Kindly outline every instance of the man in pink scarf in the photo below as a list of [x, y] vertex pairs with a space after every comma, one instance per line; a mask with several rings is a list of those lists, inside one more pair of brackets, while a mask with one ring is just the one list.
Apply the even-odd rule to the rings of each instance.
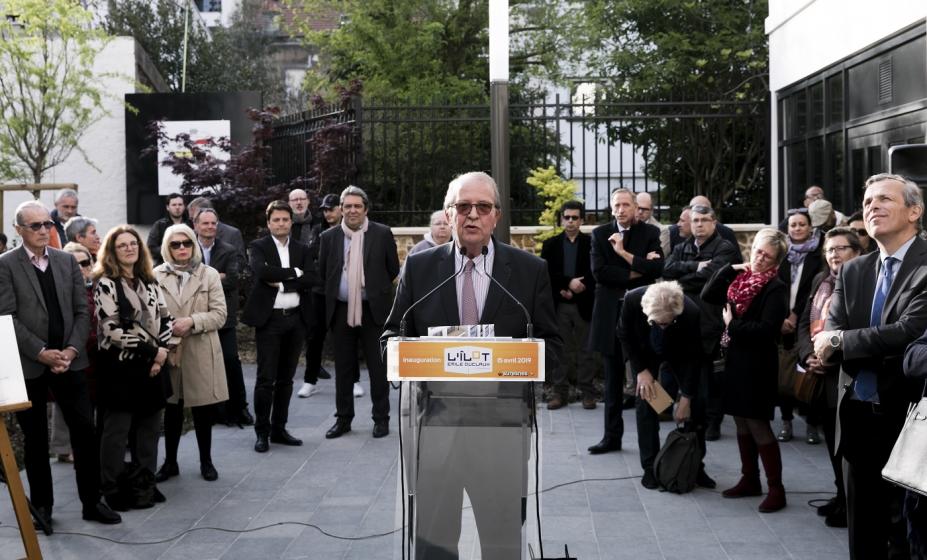
[[370, 379], [370, 394], [372, 402], [373, 437], [380, 438], [389, 434], [389, 387], [379, 348], [379, 339], [392, 302], [393, 282], [400, 270], [395, 241], [389, 226], [367, 220], [370, 201], [365, 192], [356, 186], [349, 186], [341, 193], [340, 200], [343, 219], [340, 227], [329, 228], [320, 237], [319, 269], [323, 275], [326, 299], [326, 320], [335, 342], [336, 396], [336, 422], [326, 434], [327, 439], [337, 438], [350, 431], [354, 413], [353, 385], [359, 370], [359, 350], [363, 348]]

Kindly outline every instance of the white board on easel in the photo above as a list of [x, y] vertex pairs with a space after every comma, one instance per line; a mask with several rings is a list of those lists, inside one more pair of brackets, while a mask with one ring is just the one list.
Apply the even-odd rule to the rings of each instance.
[[29, 401], [27, 394], [12, 317], [6, 314], [5, 316], [0, 316], [0, 354], [3, 358], [0, 367], [0, 406], [12, 405]]

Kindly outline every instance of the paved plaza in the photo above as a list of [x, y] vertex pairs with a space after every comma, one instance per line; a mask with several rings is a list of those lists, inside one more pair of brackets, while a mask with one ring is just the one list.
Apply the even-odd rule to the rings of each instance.
[[[56, 502], [54, 513], [56, 535], [38, 537], [45, 559], [141, 560], [196, 559], [391, 559], [400, 557], [398, 489], [397, 472], [398, 439], [393, 419], [389, 438], [372, 439], [369, 396], [358, 399], [353, 431], [338, 440], [323, 439], [334, 418], [334, 382], [320, 381], [321, 393], [291, 402], [289, 429], [304, 441], [303, 447], [289, 448], [272, 444], [269, 454], [255, 454], [253, 429], [215, 427], [213, 458], [221, 478], [212, 484], [201, 479], [193, 433], [185, 434], [180, 447], [180, 476], [158, 486], [168, 501], [154, 508], [123, 513], [123, 524], [109, 527], [82, 521], [71, 466], [53, 462]], [[783, 446], [784, 480], [790, 505], [781, 512], [760, 515], [756, 509], [762, 498], [722, 499], [719, 491], [699, 490], [680, 496], [641, 488], [633, 411], [625, 411], [626, 431], [623, 452], [590, 457], [585, 448], [601, 436], [602, 408], [590, 412], [575, 404], [553, 412], [542, 409], [539, 419], [542, 436], [542, 490], [542, 524], [545, 557], [562, 557], [564, 543], [578, 560], [611, 559], [735, 559], [764, 560], [793, 559], [833, 560], [846, 558], [846, 529], [828, 529], [807, 501], [831, 496], [833, 483], [824, 445], [809, 446], [799, 438]], [[707, 470], [723, 488], [733, 484], [740, 472], [732, 421], [726, 420], [720, 441], [708, 444]], [[24, 557], [6, 492], [0, 502], [0, 559]], [[462, 558], [480, 557], [473, 521], [465, 517]], [[246, 365], [246, 382], [252, 387], [255, 367]], [[804, 424], [797, 420], [795, 434], [804, 434]], [[536, 541], [536, 530], [532, 524], [530, 541]], [[88, 533], [100, 538], [65, 533]], [[392, 410], [397, 410], [395, 390]], [[664, 434], [672, 425], [662, 424]]]

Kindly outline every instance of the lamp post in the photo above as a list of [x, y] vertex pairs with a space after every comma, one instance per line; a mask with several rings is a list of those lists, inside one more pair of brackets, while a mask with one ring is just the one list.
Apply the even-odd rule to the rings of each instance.
[[511, 200], [509, 154], [509, 106], [508, 91], [509, 69], [509, 41], [508, 0], [489, 0], [489, 51], [491, 150], [491, 173], [498, 186], [503, 208], [502, 216], [495, 229], [495, 235], [501, 241], [506, 243], [510, 242], [511, 210]]

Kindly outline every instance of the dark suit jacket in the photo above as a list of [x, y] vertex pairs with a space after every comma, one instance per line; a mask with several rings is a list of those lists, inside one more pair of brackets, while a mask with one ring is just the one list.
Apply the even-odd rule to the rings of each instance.
[[[38, 361], [38, 354], [47, 344], [49, 315], [38, 279], [24, 247], [21, 246], [0, 256], [0, 315], [12, 315], [23, 373], [26, 379], [33, 379], [42, 375], [47, 367]], [[78, 351], [78, 357], [72, 362], [71, 370], [84, 370], [89, 364], [85, 348], [90, 326], [86, 289], [81, 272], [74, 255], [48, 247], [49, 267], [54, 278], [57, 295], [63, 320], [63, 348], [72, 347]]]
[[[608, 239], [613, 233], [618, 233], [617, 221], [613, 220], [609, 223], [597, 227], [592, 233], [591, 261], [592, 269], [596, 282], [595, 297], [590, 336], [590, 349], [598, 351], [606, 355], [613, 355], [617, 349], [615, 331], [617, 324], [622, 300], [626, 291], [638, 287], [652, 283], [661, 276], [664, 262], [659, 238], [660, 232], [659, 228], [645, 223], [634, 223], [626, 233], [623, 240], [625, 249], [634, 255], [633, 263], [629, 264], [622, 258], [616, 254]], [[652, 251], [661, 254], [659, 259], [647, 260], [646, 255]], [[640, 277], [631, 279], [631, 271], [641, 273]]]
[[247, 255], [241, 231], [239, 229], [220, 221], [217, 225], [217, 230], [216, 234], [217, 238], [232, 246], [238, 253], [240, 261], [240, 267], [244, 265], [247, 261]]
[[[376, 222], [370, 221], [364, 237], [364, 288], [374, 324], [384, 325], [392, 301], [393, 283], [399, 272], [399, 263], [396, 245], [391, 229], [387, 226]], [[334, 316], [341, 278], [344, 266], [344, 245], [345, 237], [341, 227], [332, 227], [322, 233], [320, 237], [319, 268], [326, 294], [326, 317], [327, 325], [331, 326]]]
[[[552, 371], [558, 365], [562, 342], [557, 326], [546, 262], [520, 249], [494, 241], [494, 260], [491, 274], [525, 306], [531, 317], [535, 338], [545, 339], [546, 371]], [[400, 320], [405, 312], [412, 304], [454, 273], [456, 244], [450, 243], [411, 255], [406, 260], [398, 290], [381, 339], [384, 349], [387, 338], [399, 335]], [[460, 324], [459, 311], [455, 281], [450, 281], [437, 292], [414, 308], [408, 317], [406, 336], [426, 336], [428, 327]], [[491, 282], [480, 320], [480, 324], [494, 324], [496, 336], [527, 337], [525, 316], [521, 308], [496, 285]]]
[[[591, 320], [594, 300], [595, 279], [592, 273], [590, 260], [591, 256], [591, 235], [580, 232], [577, 237], [577, 252], [575, 277], [582, 277], [586, 290], [579, 294], [574, 294], [570, 302], [578, 306], [581, 317], [587, 321]], [[551, 281], [552, 295], [556, 306], [567, 301], [560, 296], [560, 290], [567, 290], [571, 279], [563, 275], [564, 256], [563, 247], [566, 240], [566, 234], [562, 232], [560, 234], [545, 241], [542, 248], [541, 256], [548, 264], [548, 270]]]
[[[877, 372], [877, 388], [883, 410], [888, 413], [905, 415], [908, 403], [919, 399], [922, 383], [904, 377], [902, 364], [905, 348], [927, 330], [927, 242], [916, 236], [895, 276], [882, 312], [882, 326], [869, 327], [872, 303], [878, 277], [881, 272], [880, 252], [875, 252], [861, 256], [845, 264], [838, 275], [827, 321], [826, 330], [844, 330], [842, 350], [835, 358], [841, 365], [839, 380], [837, 439], [838, 450], [852, 446], [853, 438], [842, 439], [841, 434], [841, 418], [845, 412], [842, 406], [860, 369]], [[884, 434], [893, 441], [897, 434]], [[844, 456], [850, 456], [849, 449], [844, 449]]]
[[[696, 247], [694, 237], [686, 238], [673, 248], [672, 254], [666, 259], [663, 271], [663, 278], [678, 281], [686, 295], [693, 298], [700, 306], [701, 314], [702, 340], [705, 354], [711, 356], [716, 352], [724, 326], [720, 306], [707, 303], [702, 300], [700, 295], [703, 287], [716, 271], [725, 265], [736, 263], [740, 251], [716, 231], [701, 247]], [[698, 264], [703, 261], [710, 261], [708, 265], [699, 269]]]
[[698, 394], [702, 347], [700, 332], [701, 313], [698, 305], [691, 297], [685, 297], [683, 312], [677, 317], [675, 322], [664, 330], [663, 352], [658, 354], [651, 343], [651, 329], [661, 328], [649, 324], [648, 319], [641, 306], [641, 301], [647, 287], [642, 287], [629, 291], [626, 295], [618, 327], [618, 336], [625, 356], [630, 362], [632, 374], [636, 375], [646, 369], [658, 380], [661, 364], [668, 363], [683, 395], [692, 398]]
[[[288, 247], [290, 267], [283, 268], [272, 235], [255, 240], [250, 245], [250, 263], [253, 285], [242, 316], [242, 323], [257, 328], [263, 327], [270, 320], [278, 289], [267, 284], [282, 282], [285, 292], [298, 292], [300, 296], [300, 313], [304, 327], [311, 328], [313, 320], [310, 292], [312, 287], [319, 281], [318, 273], [309, 255], [308, 247], [290, 238]], [[296, 268], [302, 269], [302, 277], [297, 277]]]
[[215, 269], [221, 274], [226, 274], [221, 283], [226, 300], [227, 316], [223, 329], [233, 327], [237, 324], [238, 307], [239, 303], [239, 265], [240, 255], [235, 248], [217, 237], [211, 250], [209, 266]]

